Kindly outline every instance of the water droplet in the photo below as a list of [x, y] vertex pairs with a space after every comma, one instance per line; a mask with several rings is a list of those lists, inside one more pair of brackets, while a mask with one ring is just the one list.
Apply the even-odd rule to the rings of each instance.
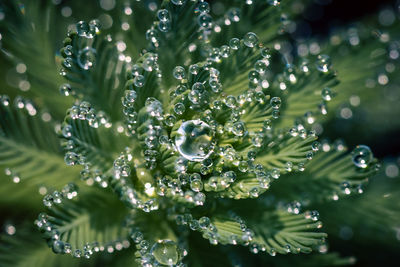
[[278, 179], [280, 176], [280, 170], [277, 168], [273, 168], [270, 172], [271, 177], [275, 179]]
[[209, 82], [209, 84], [213, 92], [218, 93], [220, 92], [222, 88], [222, 84], [221, 83], [220, 84], [218, 80], [214, 79], [210, 79]]
[[66, 84], [62, 84], [59, 89], [61, 94], [65, 96], [68, 96], [72, 94], [72, 89], [70, 85], [71, 84], [64, 83]]
[[53, 199], [52, 195], [46, 195], [43, 199], [43, 204], [47, 207], [51, 207], [53, 204]]
[[157, 68], [157, 60], [158, 56], [157, 54], [149, 53], [150, 54], [146, 54], [146, 56], [145, 60], [144, 60], [142, 65], [143, 69], [149, 72], [150, 72]]
[[230, 54], [230, 47], [226, 45], [222, 45], [224, 46], [221, 46], [220, 51], [220, 55], [224, 58], [228, 58]]
[[193, 90], [189, 93], [188, 98], [193, 104], [199, 104], [200, 102], [201, 97], [201, 93], [200, 92], [196, 90]]
[[176, 117], [174, 115], [168, 114], [166, 116], [165, 114], [164, 121], [165, 125], [169, 126], [167, 127], [172, 127], [176, 121]]
[[174, 112], [178, 115], [182, 115], [185, 111], [186, 109], [184, 104], [182, 103], [179, 103], [175, 104], [174, 108]]
[[304, 116], [305, 121], [309, 124], [313, 124], [315, 122], [315, 118], [312, 112], [310, 111], [309, 111], [305, 113]]
[[329, 71], [331, 67], [331, 60], [329, 56], [327, 55], [319, 55], [317, 59], [316, 65], [318, 70], [325, 73]]
[[59, 240], [57, 240], [53, 242], [52, 248], [53, 252], [57, 254], [61, 254], [64, 253], [65, 245], [64, 247], [64, 242]]
[[318, 105], [318, 108], [322, 115], [326, 115], [328, 112], [327, 105], [324, 103], [322, 103]]
[[199, 206], [203, 205], [206, 199], [206, 197], [204, 193], [200, 192], [199, 192], [193, 197], [195, 198], [193, 198], [196, 205]]
[[241, 12], [239, 8], [230, 8], [232, 9], [228, 10], [227, 15], [230, 20], [234, 22], [239, 22], [240, 20], [240, 18]]
[[212, 152], [213, 148], [212, 141], [212, 130], [210, 126], [204, 122], [200, 120], [191, 120], [185, 122], [179, 127], [175, 141], [176, 146], [180, 154], [185, 158], [191, 161], [196, 161], [200, 162], [209, 157]]
[[240, 172], [247, 172], [248, 170], [249, 165], [248, 162], [244, 161], [240, 161], [242, 162], [239, 162], [238, 168]]
[[281, 105], [281, 99], [278, 97], [273, 97], [270, 102], [271, 107], [274, 109], [279, 109]]
[[329, 88], [327, 87], [323, 89], [322, 88], [321, 95], [323, 99], [323, 100], [328, 101], [330, 101], [332, 98], [332, 90]]
[[252, 32], [247, 33], [244, 37], [243, 40], [243, 41], [246, 46], [251, 48], [256, 46], [258, 43], [258, 38], [256, 34]]
[[81, 250], [80, 249], [76, 249], [73, 254], [73, 257], [78, 258], [80, 258], [82, 255], [83, 254]]
[[210, 7], [208, 3], [206, 2], [200, 2], [195, 9], [195, 13], [209, 13], [210, 11]]
[[262, 48], [260, 54], [261, 52], [261, 56], [265, 59], [267, 59], [271, 58], [271, 53], [270, 48], [265, 47], [267, 48]]
[[263, 121], [263, 127], [267, 130], [271, 130], [272, 126], [271, 124], [272, 124], [271, 120], [269, 119], [267, 119]]
[[232, 133], [237, 136], [242, 136], [244, 135], [246, 130], [245, 131], [245, 127], [244, 123], [239, 121], [240, 122], [235, 122], [233, 125], [232, 129]]
[[363, 145], [359, 145], [353, 150], [352, 155], [352, 160], [355, 165], [360, 168], [366, 168], [373, 158], [373, 156], [372, 152], [368, 146]]
[[185, 0], [171, 0], [172, 3], [176, 5], [182, 5], [187, 1]]
[[272, 248], [269, 250], [269, 254], [272, 256], [276, 256], [276, 252], [274, 248]]
[[66, 56], [71, 56], [73, 53], [73, 47], [70, 45], [66, 45], [63, 51]]
[[169, 14], [168, 10], [164, 9], [160, 9], [157, 13], [157, 16], [160, 21], [164, 21], [164, 22], [169, 20]]
[[351, 192], [351, 186], [349, 182], [345, 181], [341, 183], [340, 187], [343, 192], [347, 195], [349, 195]]
[[260, 77], [260, 76], [259, 72], [255, 71], [250, 71], [248, 75], [248, 77], [251, 83], [256, 84], [258, 84]]
[[189, 72], [194, 75], [197, 75], [199, 73], [200, 69], [200, 67], [196, 64], [192, 64], [194, 65], [190, 65], [189, 68]]
[[236, 105], [236, 98], [234, 96], [230, 95], [231, 96], [227, 96], [224, 100], [226, 105], [230, 108], [234, 108]]
[[257, 72], [261, 74], [265, 73], [267, 69], [267, 65], [265, 61], [263, 60], [259, 60], [255, 63], [254, 67]]
[[133, 231], [131, 234], [131, 239], [136, 243], [140, 243], [143, 239], [143, 235], [140, 231], [134, 230]]
[[170, 240], [160, 240], [156, 243], [155, 243], [151, 249], [151, 253], [159, 264], [171, 266], [177, 264], [177, 263], [179, 259], [179, 254], [178, 252], [176, 243]]
[[100, 21], [96, 19], [89, 21], [89, 26], [90, 30], [88, 34], [89, 39], [90, 38], [94, 38], [93, 37], [100, 32], [101, 24], [100, 26]]
[[319, 151], [321, 145], [320, 144], [318, 141], [314, 141], [311, 146], [313, 151]]
[[301, 209], [301, 204], [299, 202], [295, 201], [296, 202], [292, 202], [288, 204], [287, 210], [289, 213], [298, 214], [300, 213]]
[[176, 66], [173, 71], [173, 75], [175, 79], [181, 80], [185, 78], [186, 74], [185, 73], [185, 69], [181, 66]]
[[149, 29], [146, 33], [146, 39], [149, 40], [153, 43], [157, 43], [158, 41], [158, 33], [157, 31], [153, 29]]
[[281, 1], [282, 0], [268, 0], [268, 4], [275, 6], [279, 6]]
[[65, 155], [64, 160], [66, 164], [70, 166], [75, 165], [77, 164], [79, 160], [79, 156], [76, 153], [72, 152], [67, 152]]
[[79, 36], [85, 37], [89, 34], [90, 28], [88, 23], [84, 21], [79, 21], [76, 25], [77, 32]]
[[210, 219], [207, 217], [204, 216], [199, 219], [199, 223], [200, 227], [204, 229], [209, 227], [211, 223]]
[[94, 48], [90, 47], [85, 47], [85, 48], [78, 52], [78, 65], [83, 69], [87, 70], [91, 68], [92, 68], [95, 63], [96, 57], [96, 51]]
[[171, 26], [170, 21], [160, 21], [158, 25], [159, 30], [162, 32], [168, 32], [170, 30]]
[[64, 77], [67, 75], [67, 71], [63, 68], [61, 68], [59, 72], [60, 75]]
[[229, 42], [229, 44], [230, 48], [234, 50], [238, 50], [240, 46], [240, 40], [237, 38], [232, 38]]
[[143, 87], [145, 82], [145, 77], [143, 75], [139, 75], [135, 77], [134, 80], [134, 85], [137, 87]]
[[202, 190], [203, 188], [203, 184], [201, 180], [199, 179], [191, 179], [190, 186], [190, 187], [193, 191], [198, 192]]
[[65, 68], [69, 68], [68, 69], [72, 67], [72, 58], [68, 57], [66, 58], [65, 58], [62, 64]]
[[136, 91], [131, 90], [127, 90], [126, 89], [125, 94], [124, 100], [127, 100], [122, 102], [124, 103], [124, 106], [129, 104], [127, 103], [134, 103], [137, 98], [137, 94]]
[[212, 18], [209, 14], [205, 13], [202, 13], [202, 14], [198, 16], [198, 22], [199, 26], [200, 26], [207, 29], [211, 28], [212, 24]]
[[306, 211], [304, 214], [305, 218], [307, 219], [311, 219], [313, 221], [318, 221], [319, 217], [319, 212], [315, 210], [311, 211]]

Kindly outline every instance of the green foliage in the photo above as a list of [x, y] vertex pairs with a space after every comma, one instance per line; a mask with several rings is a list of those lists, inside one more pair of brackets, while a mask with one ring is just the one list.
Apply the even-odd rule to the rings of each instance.
[[18, 228], [17, 236], [8, 236], [3, 234], [1, 237], [0, 254], [0, 258], [2, 266], [9, 267], [13, 266], [24, 267], [33, 266], [31, 267], [50, 266], [79, 266], [79, 260], [70, 257], [66, 255], [62, 256], [52, 252], [43, 241], [41, 235], [34, 229], [31, 227], [23, 226]]
[[[387, 202], [366, 208], [364, 202], [376, 200], [381, 191], [357, 198], [379, 167], [369, 147], [361, 146], [349, 153], [342, 143], [319, 142], [324, 123], [333, 118], [327, 110], [337, 108], [359, 89], [351, 90], [378, 72], [386, 63], [387, 47], [384, 35], [374, 40], [370, 34], [359, 34], [362, 46], [335, 44], [321, 47], [330, 54], [291, 55], [285, 49], [295, 14], [289, 1], [219, 1], [210, 5], [203, 1], [164, 0], [119, 3], [100, 1], [101, 8], [82, 12], [100, 18], [71, 25], [62, 45], [58, 45], [60, 29], [65, 32], [67, 21], [59, 21], [56, 11], [63, 13], [65, 2], [56, 7], [49, 1], [4, 2], [0, 6], [7, 18], [0, 23], [2, 51], [11, 64], [23, 63], [26, 68], [18, 79], [30, 82], [31, 88], [20, 93], [34, 101], [22, 98], [7, 90], [13, 101], [6, 95], [0, 97], [0, 165], [8, 177], [0, 176], [0, 205], [18, 204], [36, 212], [40, 203], [44, 204], [46, 211], [39, 214], [35, 223], [45, 241], [39, 242], [38, 233], [23, 225], [1, 236], [0, 259], [7, 266], [152, 266], [189, 264], [193, 266], [257, 265], [280, 266], [338, 266], [354, 263], [354, 258], [342, 258], [336, 253], [327, 253], [327, 236], [339, 225], [328, 211], [334, 210], [356, 222], [369, 216], [355, 214], [355, 209], [382, 214], [370, 224], [376, 229], [380, 224], [395, 225], [396, 219], [381, 219], [399, 207]], [[70, 3], [78, 15], [81, 3]], [[78, 260], [54, 253], [87, 259]], [[326, 219], [328, 227], [321, 229]]]
[[[1, 6], [3, 11], [7, 18], [0, 22], [0, 30], [3, 35], [1, 48], [7, 59], [16, 64], [23, 62], [27, 69], [26, 73], [29, 78], [29, 86], [23, 90], [28, 92], [22, 92], [24, 96], [34, 98], [39, 104], [45, 104], [46, 108], [51, 109], [53, 117], [61, 118], [70, 104], [70, 100], [58, 97], [59, 95], [58, 89], [62, 80], [56, 69], [58, 68], [54, 54], [59, 43], [55, 41], [60, 37], [59, 27], [65, 27], [65, 23], [59, 23], [55, 13], [55, 6], [47, 4], [40, 5], [40, 2], [33, 2], [27, 1], [23, 3], [18, 3], [18, 1], [2, 1]], [[1, 93], [13, 94], [9, 89]], [[18, 79], [17, 84], [24, 80]], [[4, 85], [1, 90], [5, 90]]]
[[[107, 192], [99, 192], [99, 190], [82, 194], [80, 192], [78, 201], [74, 199], [78, 192], [78, 189], [70, 185], [64, 188], [62, 192], [56, 191], [44, 199], [44, 204], [50, 208], [47, 214], [40, 214], [36, 223], [39, 228], [48, 238], [48, 242], [55, 253], [73, 253], [75, 257], [85, 257], [89, 258], [92, 254], [104, 250], [116, 249], [119, 250], [129, 245], [127, 238], [128, 232], [127, 228], [123, 226], [123, 221], [128, 211], [114, 195], [111, 195]], [[108, 215], [112, 213], [112, 217]]]
[[[41, 113], [42, 117], [49, 118], [49, 122], [43, 121], [37, 113], [39, 112], [32, 102], [18, 97], [13, 102], [6, 96], [2, 96], [0, 108], [0, 164], [2, 168], [1, 181], [1, 203], [17, 203], [22, 201], [27, 205], [33, 205], [40, 199], [39, 188], [55, 188], [60, 187], [68, 182], [77, 181], [79, 174], [77, 168], [67, 168], [64, 163], [62, 150], [54, 130], [55, 125], [48, 113]], [[7, 192], [14, 192], [11, 195]]]
[[[111, 43], [111, 37], [107, 36], [102, 40], [97, 38], [89, 39], [78, 38], [77, 33], [72, 33], [64, 41], [64, 47], [60, 53], [67, 58], [63, 60], [63, 68], [60, 72], [65, 72], [64, 76], [70, 83], [63, 85], [69, 88], [66, 94], [73, 94], [80, 99], [89, 101], [96, 109], [100, 109], [104, 111], [114, 120], [118, 119], [121, 114], [119, 110], [114, 108], [120, 101], [122, 94], [122, 86], [123, 88], [126, 63], [120, 60], [118, 51], [116, 46]], [[100, 26], [96, 25], [97, 21], [91, 21], [98, 32]], [[82, 68], [91, 70], [86, 72], [81, 72]], [[95, 51], [102, 51], [101, 54]]]
[[353, 193], [357, 193], [362, 194], [364, 190], [364, 186], [370, 177], [374, 175], [379, 168], [379, 164], [374, 165], [373, 162], [368, 168], [362, 169], [355, 166], [351, 160], [351, 154], [347, 153], [347, 148], [339, 141], [335, 144], [331, 144], [327, 142], [321, 143], [322, 151], [317, 153], [312, 161], [305, 165], [305, 170], [298, 173], [294, 173], [283, 179], [277, 181], [278, 186], [271, 188], [271, 193], [278, 195], [288, 201], [292, 199], [301, 200], [307, 200], [313, 203], [324, 202], [330, 200], [337, 200], [343, 196], [349, 195]]

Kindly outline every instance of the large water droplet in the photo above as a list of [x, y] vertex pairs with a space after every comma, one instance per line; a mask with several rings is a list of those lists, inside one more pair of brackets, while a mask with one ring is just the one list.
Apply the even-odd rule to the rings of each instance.
[[191, 161], [196, 161], [200, 162], [209, 157], [212, 152], [213, 148], [212, 141], [212, 130], [210, 126], [204, 122], [200, 120], [191, 120], [183, 123], [177, 131], [177, 135], [175, 139], [175, 143], [178, 150], [181, 155], [185, 158]]
[[155, 243], [151, 249], [151, 253], [154, 257], [157, 262], [161, 264], [170, 266], [173, 265], [177, 264], [178, 260], [179, 260], [179, 256], [176, 243], [170, 240], [160, 240], [156, 243]]
[[366, 168], [373, 158], [373, 155], [369, 147], [364, 145], [359, 145], [353, 150], [352, 155], [352, 160], [355, 165], [360, 168]]

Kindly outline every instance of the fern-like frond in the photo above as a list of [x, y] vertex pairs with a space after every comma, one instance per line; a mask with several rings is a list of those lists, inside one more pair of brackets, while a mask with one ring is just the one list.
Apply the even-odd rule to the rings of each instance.
[[[62, 126], [60, 134], [65, 141], [64, 145], [66, 150], [66, 160], [70, 159], [67, 165], [76, 165], [74, 164], [88, 165], [92, 169], [97, 169], [105, 173], [110, 170], [115, 159], [124, 149], [129, 143], [125, 134], [118, 132], [118, 126], [112, 124], [104, 113], [95, 111], [88, 102], [82, 102], [71, 108]], [[80, 158], [76, 155], [81, 155]]]
[[327, 142], [323, 142], [322, 146], [322, 151], [316, 154], [314, 159], [305, 165], [305, 171], [281, 177], [283, 178], [278, 180], [273, 188], [272, 187], [270, 192], [288, 200], [297, 200], [299, 201], [307, 199], [313, 203], [329, 200], [337, 200], [341, 197], [355, 193], [362, 193], [364, 190], [363, 185], [368, 182], [368, 179], [376, 173], [378, 166], [375, 159], [370, 161], [365, 168], [357, 167], [354, 161], [355, 156], [347, 152], [347, 148], [343, 144], [339, 143], [335, 147]]
[[71, 103], [71, 99], [61, 97], [58, 89], [62, 79], [58, 73], [58, 66], [56, 62], [55, 54], [58, 45], [56, 41], [60, 38], [59, 34], [58, 27], [66, 27], [66, 23], [62, 20], [57, 19], [55, 6], [47, 1], [3, 1], [0, 5], [1, 9], [7, 14], [7, 19], [0, 21], [0, 30], [3, 36], [1, 50], [5, 59], [15, 64], [23, 63], [26, 67], [26, 72], [21, 77], [27, 76], [20, 81], [27, 79], [30, 86], [19, 93], [34, 100], [52, 111], [52, 115], [59, 119], [61, 119], [66, 110]]
[[70, 82], [62, 85], [64, 95], [75, 95], [76, 98], [88, 101], [98, 110], [105, 111], [113, 121], [118, 119], [121, 115], [120, 109], [115, 108], [115, 106], [120, 106], [121, 97], [123, 92], [122, 88], [124, 84], [126, 66], [126, 58], [122, 53], [118, 51], [117, 47], [112, 41], [111, 36], [99, 35], [100, 27], [98, 20], [94, 20], [89, 23], [81, 21], [77, 25], [77, 31], [71, 32], [68, 37], [64, 40], [64, 46], [61, 50], [61, 53], [64, 58], [63, 60], [61, 74]]
[[41, 239], [40, 233], [31, 226], [23, 225], [19, 227], [17, 226], [15, 235], [0, 234], [0, 261], [2, 267], [59, 267], [82, 266], [94, 266], [87, 262], [82, 262], [69, 256], [64, 256], [53, 253]]
[[128, 235], [128, 229], [124, 227], [123, 223], [128, 211], [122, 203], [113, 195], [98, 189], [83, 193], [78, 193], [78, 188], [73, 185], [68, 185], [61, 192], [55, 191], [51, 194], [45, 196], [44, 203], [48, 208], [47, 213], [40, 214], [36, 223], [38, 227], [47, 239], [49, 245], [55, 253], [66, 254], [71, 254], [75, 257], [89, 257], [96, 252], [120, 250], [129, 246]]
[[[55, 130], [55, 126], [54, 122], [50, 121], [51, 117], [48, 113], [41, 113], [31, 101], [25, 100], [19, 97], [15, 98], [13, 102], [6, 96], [0, 96], [0, 164], [3, 170], [8, 177], [1, 175], [1, 185], [0, 189], [2, 197], [0, 202], [7, 202], [25, 199], [28, 204], [32, 199], [39, 200], [39, 188], [44, 186], [44, 189], [62, 186], [68, 182], [75, 181], [79, 178], [79, 171], [75, 168], [69, 168], [65, 165], [61, 148]], [[9, 194], [12, 190], [13, 194]]]
[[[266, 252], [274, 256], [277, 253], [283, 254], [292, 253], [308, 253], [325, 242], [326, 234], [318, 231], [322, 224], [318, 219], [318, 212], [314, 211], [309, 211], [302, 214], [295, 214], [282, 210], [269, 210], [257, 215], [247, 216], [245, 220], [234, 214], [230, 216], [216, 215], [210, 217], [202, 217], [197, 220], [192, 220], [188, 223], [190, 228], [201, 232], [204, 238], [208, 239], [211, 244], [238, 244], [248, 246], [252, 253]], [[269, 225], [266, 228], [264, 224]]]

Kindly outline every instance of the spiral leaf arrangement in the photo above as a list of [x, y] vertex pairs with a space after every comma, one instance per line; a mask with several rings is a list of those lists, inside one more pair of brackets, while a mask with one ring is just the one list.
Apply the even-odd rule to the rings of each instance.
[[[7, 166], [6, 173], [16, 182], [49, 172], [60, 181], [52, 182], [55, 189], [42, 198], [47, 211], [39, 215], [35, 223], [55, 253], [90, 258], [102, 251], [113, 252], [134, 247], [136, 261], [143, 266], [184, 265], [196, 260], [195, 245], [200, 235], [212, 245], [246, 246], [252, 253], [283, 254], [326, 250], [326, 241], [318, 211], [306, 209], [318, 203], [335, 200], [350, 194], [363, 192], [363, 185], [379, 167], [368, 146], [358, 145], [350, 154], [342, 142], [318, 141], [317, 124], [328, 116], [328, 105], [340, 93], [335, 90], [339, 83], [336, 71], [328, 55], [322, 54], [290, 60], [281, 50], [281, 39], [289, 24], [284, 3], [277, 1], [249, 1], [235, 5], [220, 16], [212, 17], [209, 4], [204, 1], [171, 0], [162, 2], [159, 7], [148, 6], [155, 19], [143, 37], [146, 41], [138, 54], [130, 54], [126, 43], [102, 31], [99, 20], [79, 21], [67, 35], [60, 50], [61, 62], [60, 75], [66, 80], [59, 88], [61, 94], [74, 100], [62, 123], [56, 125], [31, 102], [19, 97], [12, 103], [7, 96], [1, 96], [0, 161]], [[67, 168], [60, 174], [62, 162], [55, 156], [61, 147]], [[269, 33], [256, 34], [268, 21], [272, 21]], [[224, 251], [234, 263], [233, 249], [223, 246]], [[81, 182], [73, 179], [65, 185], [64, 181], [79, 172]], [[139, 10], [146, 10], [146, 3], [134, 3]], [[32, 156], [39, 147], [44, 153]], [[253, 23], [255, 32], [247, 32]], [[36, 166], [34, 174], [28, 166]]]

